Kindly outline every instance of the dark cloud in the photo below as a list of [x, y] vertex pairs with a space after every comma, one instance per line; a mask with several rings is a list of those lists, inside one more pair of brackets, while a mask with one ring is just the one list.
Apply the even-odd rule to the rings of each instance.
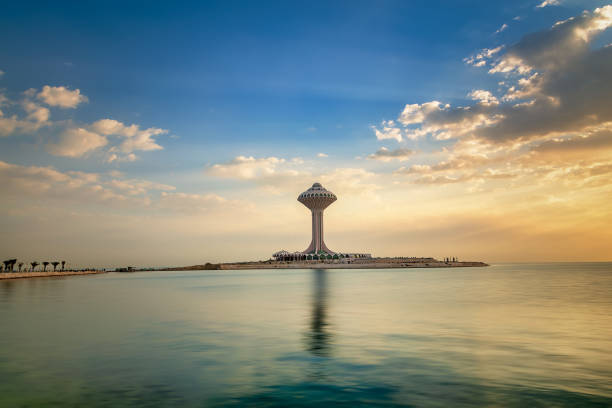
[[[606, 6], [556, 24], [548, 30], [527, 35], [503, 52], [492, 53], [489, 58], [497, 58], [491, 64], [490, 74], [508, 76], [503, 83], [509, 84], [505, 94], [498, 98], [482, 100], [464, 107], [450, 107], [437, 102], [431, 102], [420, 105], [407, 105], [398, 122], [408, 126], [420, 126], [406, 131], [418, 135], [430, 134], [439, 139], [471, 137], [480, 138], [492, 143], [504, 143], [549, 137], [552, 133], [574, 132], [612, 120], [612, 104], [610, 100], [612, 93], [612, 47], [590, 50], [591, 43], [596, 36], [612, 25], [612, 6]], [[473, 90], [469, 95], [493, 95], [485, 90]]]

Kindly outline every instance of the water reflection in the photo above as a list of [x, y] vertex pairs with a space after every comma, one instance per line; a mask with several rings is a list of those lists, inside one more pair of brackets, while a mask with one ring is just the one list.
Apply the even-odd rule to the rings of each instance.
[[317, 357], [329, 357], [331, 353], [331, 345], [332, 335], [329, 330], [327, 319], [327, 313], [328, 279], [326, 270], [318, 269], [312, 272], [313, 276], [312, 293], [312, 310], [309, 330], [306, 335], [307, 339], [307, 350], [313, 355]]
[[594, 265], [575, 264], [572, 268], [555, 265], [516, 265], [458, 270], [277, 270], [269, 272], [158, 272], [138, 275], [110, 274], [90, 278], [35, 279], [0, 282], [0, 407], [197, 407], [374, 406], [465, 407], [479, 406], [522, 407], [612, 407], [612, 361], [610, 355], [612, 332], [612, 264]]

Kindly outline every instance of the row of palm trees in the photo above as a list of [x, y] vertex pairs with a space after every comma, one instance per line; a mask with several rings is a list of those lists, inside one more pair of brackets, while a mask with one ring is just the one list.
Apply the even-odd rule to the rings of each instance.
[[[22, 262], [17, 263], [17, 259], [10, 259], [2, 262], [2, 266], [1, 264], [0, 267], [4, 272], [14, 272], [16, 264], [18, 267], [18, 272], [27, 272], [27, 265]], [[33, 272], [37, 266], [42, 265], [43, 267], [43, 272], [46, 272], [47, 266], [52, 265], [53, 267], [53, 272], [57, 271], [58, 266], [61, 265], [61, 271], [65, 270], [66, 261], [54, 261], [50, 262], [48, 261], [44, 261], [41, 263], [34, 261], [30, 263], [30, 267], [29, 272]], [[23, 268], [25, 264], [26, 268]]]

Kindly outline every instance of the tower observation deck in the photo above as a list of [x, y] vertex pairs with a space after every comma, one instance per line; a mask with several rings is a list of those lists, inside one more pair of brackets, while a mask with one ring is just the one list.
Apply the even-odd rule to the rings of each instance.
[[302, 253], [307, 254], [317, 254], [324, 253], [330, 255], [336, 254], [325, 245], [323, 231], [323, 211], [337, 199], [336, 195], [324, 188], [319, 182], [312, 184], [312, 187], [300, 194], [297, 199], [301, 203], [311, 210], [312, 216], [312, 239], [308, 248]]

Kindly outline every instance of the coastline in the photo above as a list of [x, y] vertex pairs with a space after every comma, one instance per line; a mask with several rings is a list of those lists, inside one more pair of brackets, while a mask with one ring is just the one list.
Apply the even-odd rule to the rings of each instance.
[[59, 277], [64, 276], [87, 275], [107, 273], [104, 271], [88, 270], [90, 271], [73, 271], [41, 272], [14, 272], [0, 273], [0, 280], [15, 279], [40, 278], [43, 277]]
[[287, 262], [269, 261], [210, 264], [165, 268], [160, 270], [167, 271], [211, 270], [247, 270], [270, 269], [377, 269], [400, 268], [442, 268], [465, 267], [485, 267], [490, 265], [483, 262], [446, 262], [434, 260], [426, 262], [412, 262], [400, 259], [384, 260], [366, 261], [350, 263], [337, 263], [331, 262], [327, 263], [313, 262]]

